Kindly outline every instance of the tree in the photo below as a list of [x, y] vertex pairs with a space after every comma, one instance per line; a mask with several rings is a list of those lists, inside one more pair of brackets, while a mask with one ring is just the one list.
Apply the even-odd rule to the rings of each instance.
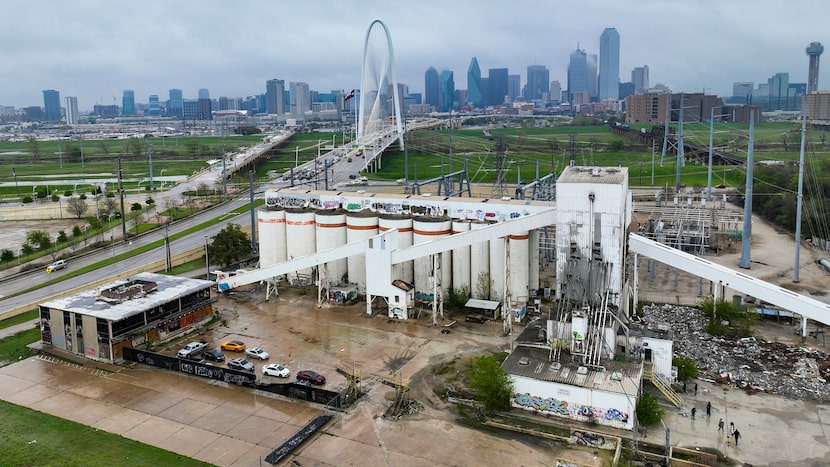
[[262, 132], [260, 129], [254, 126], [242, 126], [234, 128], [234, 134], [246, 135], [245, 136], [256, 134], [261, 134]]
[[80, 226], [79, 225], [75, 225], [72, 230], [72, 234], [73, 238], [79, 239], [83, 236], [83, 232]]
[[68, 207], [67, 208], [70, 213], [74, 215], [79, 219], [82, 218], [88, 209], [88, 207], [85, 201], [76, 197], [68, 199], [67, 203]]
[[698, 367], [696, 365], [695, 361], [690, 358], [684, 357], [678, 357], [672, 359], [672, 365], [678, 368], [678, 381], [685, 381], [694, 378], [698, 375], [699, 371]]
[[34, 253], [34, 250], [32, 246], [28, 243], [24, 243], [21, 248], [22, 249], [22, 253], [26, 255], [30, 255]]
[[11, 250], [7, 249], [3, 249], [0, 253], [0, 261], [5, 262], [11, 262], [15, 257], [14, 253]]
[[53, 245], [49, 233], [45, 230], [33, 230], [26, 233], [26, 239], [27, 243], [34, 245], [38, 245], [40, 249], [44, 251]]
[[41, 154], [41, 150], [36, 136], [30, 135], [26, 138], [29, 147], [29, 151], [32, 153], [33, 162], [38, 162]]
[[468, 376], [471, 388], [475, 390], [478, 400], [483, 401], [484, 409], [488, 412], [492, 412], [498, 410], [507, 410], [510, 406], [510, 398], [513, 393], [513, 383], [506, 372], [494, 356], [481, 356], [473, 359], [471, 368], [468, 373]]
[[58, 202], [60, 199], [60, 195], [56, 194], [52, 194], [51, 196], [51, 200], [54, 202]]
[[251, 246], [248, 234], [241, 230], [240, 225], [230, 223], [216, 235], [208, 248], [209, 255], [212, 262], [228, 267], [244, 258], [246, 256], [251, 253]]
[[143, 210], [142, 209], [142, 207], [141, 203], [135, 202], [136, 203], [132, 203], [130, 210], [134, 212]]
[[650, 394], [644, 392], [637, 404], [636, 411], [637, 415], [637, 419], [641, 425], [652, 425], [658, 423], [664, 413], [663, 409], [659, 405], [655, 398]]
[[118, 204], [114, 198], [106, 198], [99, 204], [99, 211], [102, 217], [108, 218], [110, 214], [118, 214]]
[[73, 162], [80, 162], [82, 157], [82, 152], [80, 146], [77, 144], [71, 143], [67, 143], [63, 153], [66, 154], [66, 160]]

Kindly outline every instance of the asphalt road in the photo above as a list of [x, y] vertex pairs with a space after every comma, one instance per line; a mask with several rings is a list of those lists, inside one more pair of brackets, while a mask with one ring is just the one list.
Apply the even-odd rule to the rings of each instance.
[[[45, 268], [5, 278], [0, 283], [0, 314], [28, 304], [45, 301], [56, 294], [114, 276], [124, 271], [165, 258], [165, 249], [161, 247], [139, 254], [113, 264], [98, 268], [90, 272], [27, 292], [15, 295], [38, 284], [42, 284], [68, 274], [74, 270], [88, 266], [163, 239], [164, 231], [157, 229], [124, 242], [119, 237], [120, 229], [115, 229], [112, 246], [87, 254], [70, 259], [66, 268], [47, 275]], [[171, 254], [205, 245], [205, 236], [212, 237], [230, 223], [250, 225], [250, 211], [237, 215], [227, 215], [230, 211], [250, 204], [250, 198], [246, 194], [188, 218], [169, 224], [168, 235], [173, 235], [215, 218], [223, 218], [219, 223], [177, 239], [171, 242]], [[319, 158], [332, 161], [334, 152], [351, 155], [353, 161], [348, 163], [348, 157], [344, 156], [336, 163], [329, 166], [329, 189], [350, 181], [349, 175], [356, 174], [362, 163], [354, 150], [344, 147]], [[221, 174], [216, 169], [205, 171], [165, 192], [155, 195], [158, 205], [163, 205], [166, 197], [181, 197], [184, 191], [193, 190], [202, 182], [211, 186]], [[259, 193], [267, 189], [282, 188], [290, 185], [290, 181], [277, 180], [255, 187]], [[262, 144], [246, 152], [233, 156], [235, 163], [240, 163], [254, 151], [260, 150]], [[324, 174], [319, 174], [316, 185], [320, 190], [324, 189]], [[306, 189], [314, 189], [315, 181], [304, 181], [300, 186]], [[297, 171], [315, 164], [313, 160], [297, 167]]]

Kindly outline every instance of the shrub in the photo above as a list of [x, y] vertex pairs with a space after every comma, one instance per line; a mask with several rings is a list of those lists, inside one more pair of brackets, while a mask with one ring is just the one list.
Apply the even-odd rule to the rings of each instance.
[[664, 412], [654, 397], [648, 393], [643, 393], [643, 394], [637, 404], [636, 410], [637, 418], [640, 424], [646, 426], [655, 424], [659, 422]]

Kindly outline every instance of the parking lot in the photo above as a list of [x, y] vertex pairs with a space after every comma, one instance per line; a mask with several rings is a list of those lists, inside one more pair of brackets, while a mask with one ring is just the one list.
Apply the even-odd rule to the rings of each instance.
[[[303, 465], [430, 465], [500, 463], [546, 465], [555, 454], [549, 442], [530, 443], [528, 438], [487, 434], [459, 424], [454, 410], [436, 409], [427, 399], [439, 400], [423, 380], [437, 362], [505, 347], [508, 339], [500, 337], [501, 323], [465, 323], [462, 318], [448, 335], [431, 326], [428, 311], [417, 321], [392, 321], [383, 316], [366, 317], [364, 303], [348, 306], [330, 305], [317, 310], [312, 296], [285, 290], [282, 296], [265, 303], [261, 291], [234, 292], [234, 297], [221, 296], [217, 305], [224, 321], [202, 334], [193, 334], [163, 347], [164, 354], [175, 355], [187, 342], [205, 340], [215, 349], [221, 342], [235, 339], [264, 349], [271, 354], [268, 360], [248, 359], [255, 364], [258, 377], [267, 382], [294, 381], [297, 370], [314, 370], [328, 378], [323, 388], [337, 392], [345, 387], [346, 379], [334, 370], [339, 367], [360, 373], [366, 393], [355, 406], [342, 413], [311, 403], [291, 400], [248, 388], [134, 364], [103, 371], [42, 357], [33, 357], [0, 369], [0, 398], [218, 465], [253, 466], [315, 417], [329, 413], [336, 418], [287, 458]], [[410, 388], [413, 398], [425, 405], [422, 413], [396, 421], [381, 417], [395, 391], [380, 380], [405, 383], [420, 380]], [[262, 375], [263, 365], [276, 362], [291, 369], [290, 379]], [[575, 451], [568, 458], [584, 465], [597, 465], [590, 452]], [[226, 361], [241, 354], [225, 351]]]

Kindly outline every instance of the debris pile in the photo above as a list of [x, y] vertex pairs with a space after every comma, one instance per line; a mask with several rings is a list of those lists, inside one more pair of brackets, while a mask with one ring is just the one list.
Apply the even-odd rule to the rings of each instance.
[[702, 310], [691, 307], [653, 304], [644, 307], [644, 321], [655, 326], [659, 323], [669, 323], [674, 335], [674, 353], [676, 357], [686, 357], [694, 360], [700, 371], [699, 377], [711, 379], [720, 384], [732, 384], [750, 393], [763, 392], [799, 399], [807, 399], [822, 402], [830, 401], [830, 354], [818, 350], [771, 341], [760, 341], [753, 338], [714, 337], [703, 330], [707, 320]]

